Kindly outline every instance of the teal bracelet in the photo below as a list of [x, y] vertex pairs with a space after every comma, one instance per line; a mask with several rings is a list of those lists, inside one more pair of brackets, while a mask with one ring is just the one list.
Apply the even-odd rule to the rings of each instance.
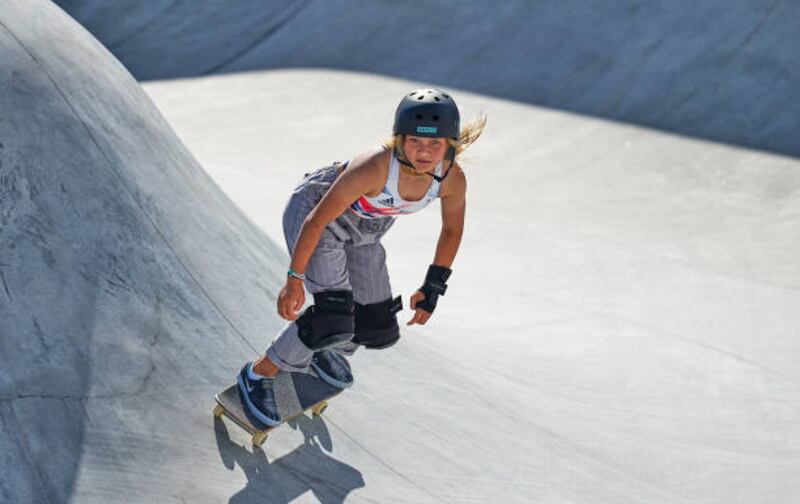
[[298, 273], [289, 268], [287, 274], [289, 276], [291, 276], [299, 279], [304, 281], [306, 278], [305, 274]]

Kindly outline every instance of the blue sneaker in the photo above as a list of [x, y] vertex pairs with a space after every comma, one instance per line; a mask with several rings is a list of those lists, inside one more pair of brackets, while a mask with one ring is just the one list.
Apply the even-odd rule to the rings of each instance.
[[280, 425], [281, 421], [273, 389], [273, 378], [267, 378], [252, 380], [249, 374], [252, 364], [253, 363], [247, 362], [238, 375], [237, 380], [240, 392], [246, 407], [251, 414], [265, 425], [272, 427]]
[[329, 350], [322, 350], [314, 353], [311, 362], [311, 367], [322, 380], [335, 387], [343, 389], [352, 386], [354, 380], [349, 363], [344, 356], [335, 351]]

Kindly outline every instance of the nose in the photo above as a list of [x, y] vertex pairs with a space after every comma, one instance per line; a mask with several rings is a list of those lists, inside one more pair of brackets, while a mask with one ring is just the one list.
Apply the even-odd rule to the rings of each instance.
[[432, 147], [431, 145], [426, 143], [422, 143], [419, 147], [419, 153], [423, 153], [430, 154], [432, 151]]

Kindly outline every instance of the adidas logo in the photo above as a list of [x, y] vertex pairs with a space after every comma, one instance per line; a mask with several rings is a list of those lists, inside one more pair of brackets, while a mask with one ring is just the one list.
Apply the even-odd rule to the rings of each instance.
[[378, 200], [378, 204], [379, 203], [383, 205], [389, 206], [393, 205], [394, 201], [393, 197], [390, 197], [386, 198]]

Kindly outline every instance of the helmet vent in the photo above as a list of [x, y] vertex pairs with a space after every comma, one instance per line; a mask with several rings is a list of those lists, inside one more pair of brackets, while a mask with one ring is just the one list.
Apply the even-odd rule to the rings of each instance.
[[439, 102], [442, 100], [437, 96], [434, 97], [435, 101]]
[[416, 114], [416, 119], [420, 121], [423, 120], [423, 115], [421, 114]]
[[420, 96], [416, 98], [421, 101], [422, 100], [424, 99], [424, 96], [420, 95]]
[[432, 117], [433, 121], [439, 121], [439, 116], [437, 115], [433, 115]]

